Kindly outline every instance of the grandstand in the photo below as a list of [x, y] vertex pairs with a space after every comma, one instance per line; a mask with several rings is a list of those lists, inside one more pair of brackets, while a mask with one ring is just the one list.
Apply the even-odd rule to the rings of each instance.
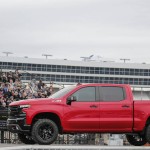
[[1, 72], [4, 72], [15, 71], [17, 68], [22, 74], [21, 80], [24, 82], [28, 82], [32, 80], [32, 79], [41, 80], [46, 83], [54, 82], [54, 83], [62, 85], [67, 85], [79, 83], [103, 83], [126, 84], [130, 84], [133, 88], [134, 98], [142, 100], [143, 99], [150, 99], [150, 64], [125, 63], [108, 62], [82, 61], [65, 60], [55, 59], [49, 59], [29, 58], [0, 56], [0, 66]]

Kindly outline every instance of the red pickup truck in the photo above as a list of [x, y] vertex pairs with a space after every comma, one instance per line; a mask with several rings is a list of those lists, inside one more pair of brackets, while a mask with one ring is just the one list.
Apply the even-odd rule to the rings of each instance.
[[14, 102], [9, 105], [9, 117], [7, 123], [8, 130], [12, 132], [17, 133], [21, 141], [26, 144], [31, 144], [35, 143], [42, 144], [50, 144], [54, 142], [57, 138], [58, 134], [69, 133], [67, 134], [84, 133], [111, 133], [126, 134], [127, 139], [129, 143], [136, 146], [140, 146], [146, 144], [148, 141], [150, 144], [150, 101], [134, 101], [133, 98], [131, 89], [129, 85], [101, 84], [83, 84], [85, 85], [71, 86], [67, 87], [57, 92], [48, 98], [43, 99], [39, 99], [25, 100]]

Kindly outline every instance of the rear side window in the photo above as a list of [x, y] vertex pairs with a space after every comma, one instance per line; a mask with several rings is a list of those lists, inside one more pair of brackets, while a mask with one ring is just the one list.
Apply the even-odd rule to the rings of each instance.
[[124, 88], [120, 87], [100, 87], [100, 93], [101, 101], [107, 102], [111, 101], [110, 102], [116, 101], [120, 101], [125, 99], [125, 93]]

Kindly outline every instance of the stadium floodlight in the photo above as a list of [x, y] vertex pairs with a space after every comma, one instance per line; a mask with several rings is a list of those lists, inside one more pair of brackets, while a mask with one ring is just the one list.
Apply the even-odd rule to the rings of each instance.
[[6, 54], [7, 57], [9, 54], [14, 54], [11, 52], [4, 52], [2, 53]]
[[43, 54], [41, 55], [46, 57], [47, 60], [48, 56], [52, 56], [54, 55], [47, 54]]
[[125, 64], [127, 62], [125, 61], [130, 61], [130, 59], [123, 58], [119, 59], [124, 61]]
[[84, 60], [82, 61], [87, 61], [91, 60], [91, 58], [95, 55], [91, 55], [88, 57], [83, 57], [83, 56], [79, 58], [82, 58]]

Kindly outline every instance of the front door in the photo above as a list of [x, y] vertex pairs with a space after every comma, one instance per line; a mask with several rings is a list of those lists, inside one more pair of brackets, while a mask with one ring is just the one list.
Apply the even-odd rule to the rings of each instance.
[[96, 101], [96, 87], [92, 86], [94, 87], [83, 87], [79, 89], [71, 95], [69, 96], [73, 96], [76, 97], [76, 101], [72, 102], [71, 103], [71, 104], [65, 106], [64, 108], [64, 112], [63, 123], [64, 131], [74, 131], [81, 132], [79, 131], [90, 132], [99, 130], [99, 118], [100, 120], [99, 111], [99, 102]]

